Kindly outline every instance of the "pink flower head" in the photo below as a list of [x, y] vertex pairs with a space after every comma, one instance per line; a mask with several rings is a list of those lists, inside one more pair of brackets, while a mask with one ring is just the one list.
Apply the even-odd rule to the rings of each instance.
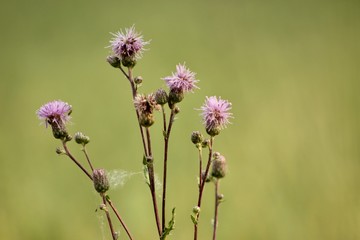
[[55, 124], [60, 128], [64, 128], [62, 127], [69, 121], [71, 117], [69, 116], [71, 113], [72, 109], [71, 105], [60, 100], [56, 100], [51, 102], [50, 102], [40, 107], [36, 112], [40, 120], [45, 120], [45, 122], [46, 126]]
[[[201, 113], [205, 127], [208, 133], [211, 132], [218, 132], [223, 129], [230, 123], [229, 118], [231, 118], [233, 114], [228, 111], [231, 109], [231, 103], [226, 100], [221, 99], [221, 97], [217, 98], [216, 96], [212, 96], [210, 97], [206, 97], [205, 103], [203, 105], [200, 110], [202, 110], [202, 113]], [[215, 134], [216, 135], [219, 133]]]
[[136, 32], [134, 26], [131, 27], [126, 29], [125, 30], [125, 34], [124, 32], [120, 30], [119, 32], [115, 33], [110, 33], [115, 37], [109, 42], [111, 43], [110, 47], [111, 47], [116, 57], [117, 56], [121, 60], [129, 58], [129, 59], [134, 60], [140, 59], [144, 50], [144, 46], [148, 44], [149, 44], [149, 42], [143, 40], [143, 36]]
[[188, 68], [186, 68], [185, 64], [178, 64], [176, 67], [176, 73], [172, 73], [172, 76], [169, 76], [162, 79], [165, 80], [167, 85], [170, 89], [171, 90], [179, 90], [182, 92], [193, 92], [193, 89], [198, 88], [195, 84], [200, 80], [195, 80], [195, 73], [190, 71]]
[[146, 96], [147, 95], [141, 94], [137, 94], [135, 97], [134, 101], [134, 105], [137, 111], [141, 114], [143, 113], [148, 114], [152, 114], [154, 109], [157, 110], [158, 110], [159, 107], [155, 99], [154, 94], [150, 94]]

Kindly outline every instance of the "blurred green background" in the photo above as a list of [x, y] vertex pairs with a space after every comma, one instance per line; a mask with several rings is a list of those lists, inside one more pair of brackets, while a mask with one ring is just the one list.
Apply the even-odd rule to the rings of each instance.
[[[168, 207], [177, 206], [176, 227], [171, 239], [192, 239], [192, 225], [189, 215], [196, 202], [197, 152], [188, 138], [193, 130], [203, 130], [198, 110], [206, 96], [217, 95], [233, 102], [234, 123], [216, 138], [214, 148], [226, 156], [230, 171], [220, 186], [226, 200], [220, 207], [218, 239], [316, 240], [321, 239], [360, 239], [360, 27], [360, 1], [188, 1], [28, 1], [2, 1], [0, 12], [1, 37], [0, 108], [2, 115], [0, 122], [0, 192], [0, 238], [16, 240], [69, 239], [110, 239], [107, 226], [103, 225], [102, 214], [95, 211], [100, 201], [88, 180], [68, 158], [56, 156], [54, 150], [60, 143], [52, 138], [51, 131], [40, 124], [34, 112], [43, 104], [57, 98], [73, 104], [73, 124], [69, 126], [70, 132], [83, 131], [93, 139], [88, 149], [96, 167], [104, 167], [109, 170], [120, 168], [134, 174], [141, 171], [142, 148], [133, 110], [129, 85], [121, 74], [105, 62], [111, 33], [134, 24], [151, 43], [135, 70], [135, 75], [143, 75], [144, 83], [140, 91], [149, 92], [165, 86], [161, 79], [175, 71], [175, 65], [184, 62], [198, 75], [200, 90], [186, 96], [174, 128], [170, 149]], [[136, 239], [157, 239], [149, 193], [140, 173], [132, 176], [123, 186], [109, 192]], [[213, 188], [210, 184], [205, 191], [200, 227], [200, 239], [210, 239], [213, 213]], [[152, 130], [157, 170], [161, 170], [162, 142], [159, 122]], [[71, 143], [71, 151], [83, 161], [79, 146]]]

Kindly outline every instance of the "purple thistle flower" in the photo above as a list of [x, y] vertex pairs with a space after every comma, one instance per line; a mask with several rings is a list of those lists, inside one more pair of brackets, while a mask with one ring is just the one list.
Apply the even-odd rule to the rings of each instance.
[[48, 124], [52, 125], [56, 124], [58, 128], [64, 128], [64, 125], [69, 121], [71, 117], [68, 115], [70, 115], [72, 110], [72, 106], [67, 103], [60, 100], [54, 100], [56, 101], [49, 102], [42, 106], [36, 112], [40, 120], [44, 120], [47, 128]]
[[195, 79], [195, 73], [190, 71], [187, 67], [186, 69], [185, 63], [183, 64], [178, 64], [176, 67], [176, 73], [172, 73], [172, 76], [164, 77], [163, 79], [166, 83], [170, 90], [176, 90], [182, 92], [193, 92], [194, 88], [199, 88], [195, 85], [198, 81], [200, 81]]
[[137, 60], [141, 58], [144, 50], [144, 46], [150, 43], [148, 42], [150, 41], [145, 41], [143, 40], [143, 36], [136, 32], [134, 26], [125, 29], [125, 34], [121, 29], [119, 32], [115, 33], [110, 33], [115, 37], [109, 42], [111, 43], [110, 47], [111, 47], [116, 57], [117, 57], [122, 60], [127, 59], [133, 60]]
[[232, 113], [229, 112], [230, 109], [232, 104], [226, 100], [221, 99], [221, 97], [217, 98], [216, 96], [212, 96], [210, 97], [206, 97], [205, 103], [203, 105], [200, 110], [202, 110], [201, 114], [203, 118], [203, 122], [205, 125], [206, 130], [210, 135], [214, 136], [218, 134], [219, 134], [220, 130], [225, 129], [230, 122], [228, 119], [232, 117]]

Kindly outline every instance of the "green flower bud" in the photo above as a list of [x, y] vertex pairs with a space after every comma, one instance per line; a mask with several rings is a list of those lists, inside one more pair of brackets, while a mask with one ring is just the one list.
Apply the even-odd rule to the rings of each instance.
[[216, 152], [213, 156], [214, 158], [212, 164], [212, 170], [211, 175], [216, 178], [221, 178], [225, 177], [227, 170], [227, 165], [225, 157]]
[[174, 109], [174, 113], [176, 114], [180, 113], [180, 108], [177, 106], [175, 106]]
[[193, 213], [196, 214], [200, 213], [200, 209], [201, 210], [199, 206], [194, 206], [192, 210]]
[[140, 85], [143, 81], [143, 78], [140, 76], [138, 76], [134, 78], [134, 81], [136, 85]]
[[139, 121], [140, 125], [144, 127], [148, 127], [152, 126], [155, 121], [153, 114], [149, 113], [141, 113], [139, 117]]
[[201, 144], [202, 146], [202, 148], [204, 148], [208, 147], [210, 142], [209, 139], [204, 139], [206, 140], [203, 140]]
[[76, 133], [74, 138], [76, 143], [83, 145], [83, 146], [89, 143], [90, 139], [89, 137], [85, 135], [81, 132], [78, 132]]
[[65, 150], [59, 147], [56, 148], [56, 152], [59, 156], [60, 155], [66, 154]]
[[119, 58], [115, 56], [108, 56], [106, 59], [106, 60], [109, 64], [115, 68], [120, 68], [121, 62]]
[[191, 141], [195, 144], [199, 144], [203, 142], [203, 135], [198, 131], [193, 131], [191, 135]]
[[157, 103], [158, 104], [163, 105], [167, 103], [168, 101], [168, 96], [165, 90], [161, 89], [158, 89], [155, 94], [155, 100]]
[[99, 193], [105, 193], [109, 188], [110, 187], [106, 172], [104, 169], [95, 169], [93, 172], [93, 181], [95, 190]]
[[224, 200], [224, 195], [222, 194], [218, 194], [217, 197], [220, 202]]

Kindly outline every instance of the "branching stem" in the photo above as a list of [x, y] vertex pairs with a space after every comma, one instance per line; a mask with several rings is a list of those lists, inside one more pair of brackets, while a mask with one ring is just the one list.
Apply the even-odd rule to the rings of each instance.
[[[199, 189], [198, 204], [199, 205], [197, 205], [200, 209], [201, 207], [202, 196], [204, 188], [209, 171], [211, 163], [212, 154], [213, 144], [214, 137], [212, 137], [210, 138], [209, 147], [209, 151], [208, 160], [204, 175], [203, 175], [199, 178], [202, 178], [200, 182], [201, 182]], [[198, 227], [198, 222], [200, 215], [200, 211], [197, 215], [197, 223], [195, 224], [194, 225], [194, 240], [197, 240]]]

